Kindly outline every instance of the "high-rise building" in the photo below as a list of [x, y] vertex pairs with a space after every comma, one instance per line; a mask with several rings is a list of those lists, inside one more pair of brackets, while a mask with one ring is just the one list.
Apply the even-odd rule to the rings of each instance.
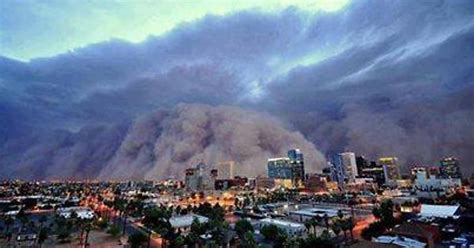
[[274, 179], [278, 183], [286, 187], [298, 187], [303, 185], [305, 173], [304, 170], [304, 164], [303, 155], [299, 149], [295, 149], [288, 151], [288, 157], [274, 158], [268, 159], [267, 168], [268, 166], [268, 177]]
[[288, 151], [288, 158], [290, 159], [290, 163], [292, 170], [293, 178], [292, 178], [295, 184], [295, 185], [302, 186], [303, 183], [305, 179], [304, 160], [303, 153], [298, 149], [293, 149]]
[[355, 161], [356, 159], [356, 164], [359, 177], [362, 173], [362, 170], [369, 167], [369, 163], [367, 159], [366, 160], [364, 156], [356, 156]]
[[366, 178], [371, 178], [375, 180], [373, 181], [379, 185], [379, 186], [385, 183], [385, 181], [384, 170], [382, 166], [377, 164], [375, 161], [370, 161], [367, 166], [361, 169], [360, 169], [358, 165], [359, 173], [359, 177]]
[[440, 168], [440, 176], [443, 178], [462, 178], [462, 176], [458, 161], [456, 158], [452, 157], [445, 157], [439, 162], [441, 163]]
[[383, 158], [379, 158], [379, 164], [382, 165], [384, 172], [385, 182], [388, 183], [393, 183], [397, 180], [401, 179], [400, 169], [398, 163], [398, 158], [394, 157], [381, 157]]
[[303, 153], [299, 150], [301, 149], [291, 149], [293, 150], [289, 150], [287, 154], [289, 159], [292, 161], [296, 161], [303, 162], [304, 158], [303, 157]]
[[355, 179], [358, 175], [357, 167], [356, 163], [355, 154], [352, 152], [343, 152], [345, 153], [340, 153], [333, 156], [330, 163], [331, 168], [332, 172], [333, 181], [337, 181], [339, 185], [343, 185], [346, 183], [351, 183], [355, 182]]
[[205, 190], [214, 188], [215, 179], [217, 175], [217, 170], [213, 170], [209, 171], [207, 165], [201, 162], [194, 168], [190, 168], [186, 169], [185, 174], [185, 182], [187, 190]]
[[217, 164], [218, 175], [217, 176], [218, 179], [233, 179], [234, 177], [234, 172], [235, 162], [233, 161], [225, 161]]
[[186, 189], [191, 190], [197, 190], [199, 187], [199, 173], [197, 169], [195, 168], [187, 168], [185, 172], [185, 183]]

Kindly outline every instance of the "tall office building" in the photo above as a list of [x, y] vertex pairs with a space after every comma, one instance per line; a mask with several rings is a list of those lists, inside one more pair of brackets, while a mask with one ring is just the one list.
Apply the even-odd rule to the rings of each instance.
[[235, 162], [233, 161], [225, 161], [217, 164], [218, 175], [217, 176], [218, 179], [233, 179], [234, 177], [234, 172]]
[[358, 175], [355, 154], [352, 152], [345, 152], [337, 154], [332, 157], [330, 166], [331, 166], [333, 180], [338, 182], [339, 185], [343, 185], [346, 183], [351, 183], [355, 182], [355, 179]]
[[359, 177], [366, 178], [371, 178], [380, 186], [385, 183], [385, 181], [384, 170], [382, 166], [377, 164], [375, 161], [370, 161], [365, 167], [361, 168], [360, 168], [358, 163], [358, 165]]
[[216, 176], [217, 176], [217, 170], [210, 170], [205, 163], [201, 162], [195, 167], [186, 169], [185, 174], [185, 182], [187, 190], [204, 190], [213, 189]]
[[268, 169], [268, 177], [274, 179], [279, 184], [286, 187], [298, 187], [303, 185], [305, 173], [304, 170], [304, 164], [303, 155], [299, 149], [296, 149], [288, 151], [288, 157], [274, 158], [268, 159], [267, 167]]
[[356, 164], [359, 177], [362, 173], [362, 170], [366, 168], [369, 168], [369, 163], [367, 159], [366, 160], [364, 156], [356, 156]]
[[305, 180], [304, 159], [303, 153], [298, 149], [293, 149], [288, 151], [288, 157], [290, 160], [290, 164], [292, 169], [293, 179], [296, 184], [300, 186], [302, 186], [302, 185]]
[[379, 158], [379, 164], [382, 165], [384, 172], [385, 182], [388, 183], [392, 183], [397, 180], [401, 179], [400, 169], [398, 163], [398, 159], [395, 157], [381, 157], [383, 158]]
[[462, 178], [462, 176], [458, 161], [456, 158], [452, 157], [444, 157], [440, 162], [440, 176], [443, 178]]

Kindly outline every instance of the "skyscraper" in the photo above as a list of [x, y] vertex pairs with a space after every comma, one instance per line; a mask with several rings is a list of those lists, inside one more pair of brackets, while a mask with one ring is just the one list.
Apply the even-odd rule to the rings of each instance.
[[345, 153], [340, 153], [333, 156], [331, 160], [331, 168], [332, 172], [333, 180], [338, 182], [339, 185], [342, 185], [346, 183], [350, 183], [354, 182], [356, 177], [358, 174], [355, 156], [354, 152], [343, 152]]
[[288, 158], [290, 159], [291, 169], [292, 167], [293, 180], [295, 184], [301, 186], [305, 179], [304, 160], [303, 153], [298, 149], [293, 149], [288, 151]]
[[365, 157], [363, 156], [358, 156], [354, 159], [356, 159], [356, 164], [358, 172], [358, 175], [360, 175], [362, 174], [362, 170], [366, 168], [369, 168], [369, 163]]
[[400, 179], [401, 178], [399, 165], [398, 164], [398, 159], [395, 157], [381, 157], [383, 158], [379, 158], [379, 164], [382, 165], [384, 172], [385, 182], [388, 183], [392, 183], [396, 180]]
[[358, 176], [364, 178], [373, 178], [374, 180], [379, 186], [385, 183], [384, 168], [380, 165], [376, 165], [378, 164], [374, 161], [370, 161], [370, 163], [364, 163], [360, 168], [358, 163], [357, 165], [358, 169]]
[[267, 163], [268, 173], [269, 178], [276, 179], [277, 183], [279, 182], [283, 185], [289, 187], [297, 187], [302, 186], [304, 179], [305, 174], [304, 169], [304, 164], [303, 155], [299, 149], [294, 149], [289, 151], [288, 152], [288, 157], [274, 158], [270, 158]]
[[462, 174], [460, 169], [459, 164], [457, 159], [453, 157], [444, 157], [440, 162], [441, 166], [440, 167], [440, 176], [443, 178], [462, 178]]
[[187, 190], [205, 190], [214, 188], [214, 181], [217, 174], [217, 170], [208, 171], [208, 166], [201, 161], [195, 168], [190, 168], [186, 169], [185, 174], [185, 182]]
[[225, 161], [217, 164], [218, 175], [217, 178], [220, 179], [233, 179], [234, 177], [234, 172], [235, 162], [233, 161]]

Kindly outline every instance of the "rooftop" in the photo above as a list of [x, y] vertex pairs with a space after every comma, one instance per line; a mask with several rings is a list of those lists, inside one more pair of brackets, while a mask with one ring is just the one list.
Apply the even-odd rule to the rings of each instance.
[[440, 205], [422, 204], [421, 207], [420, 214], [418, 214], [422, 217], [436, 217], [441, 218], [456, 217], [456, 215], [458, 211], [460, 206], [458, 205]]
[[283, 220], [279, 219], [265, 218], [266, 219], [262, 219], [259, 221], [260, 223], [271, 224], [279, 226], [283, 226], [297, 228], [305, 228], [304, 224], [297, 223]]
[[306, 209], [305, 209], [293, 211], [289, 212], [292, 214], [302, 215], [309, 216], [324, 216], [325, 214], [329, 217], [332, 217], [337, 216], [338, 210], [334, 209], [313, 208], [308, 208]]
[[207, 223], [209, 219], [206, 217], [200, 215], [192, 214], [188, 214], [190, 215], [177, 216], [170, 218], [169, 221], [173, 228], [187, 227], [191, 225], [195, 218], [196, 219], [201, 223]]
[[280, 157], [278, 158], [269, 158], [268, 161], [269, 162], [279, 161], [284, 160], [288, 161], [291, 160], [287, 157]]

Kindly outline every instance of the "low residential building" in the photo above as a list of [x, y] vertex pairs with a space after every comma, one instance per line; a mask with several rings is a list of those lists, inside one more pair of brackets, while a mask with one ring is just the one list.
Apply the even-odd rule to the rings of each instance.
[[426, 247], [426, 243], [421, 242], [417, 240], [404, 237], [394, 236], [387, 236], [383, 235], [373, 239], [373, 242], [383, 244], [391, 245], [395, 245], [399, 247], [423, 248]]
[[305, 222], [307, 220], [312, 219], [317, 216], [324, 218], [325, 216], [329, 218], [336, 217], [338, 213], [338, 209], [312, 208], [307, 208], [305, 209], [297, 210], [289, 212], [289, 218], [295, 221], [301, 222]]
[[403, 223], [403, 224], [396, 226], [392, 229], [391, 233], [400, 237], [408, 238], [411, 240], [415, 240], [426, 245], [430, 248], [434, 248], [436, 243], [440, 238], [438, 227], [427, 224], [415, 223]]
[[257, 224], [259, 229], [263, 228], [264, 226], [273, 225], [274, 225], [283, 230], [289, 235], [292, 236], [301, 236], [305, 234], [307, 230], [304, 224], [287, 221], [279, 219], [265, 218], [266, 219], [261, 219]]
[[93, 210], [87, 207], [70, 207], [66, 208], [59, 208], [57, 211], [58, 215], [63, 217], [67, 219], [70, 218], [73, 212], [77, 214], [77, 218], [82, 219], [93, 219], [95, 216], [95, 214]]
[[460, 216], [460, 205], [440, 205], [422, 204], [421, 207], [420, 211], [419, 216], [425, 218], [447, 218], [458, 219]]
[[175, 216], [169, 219], [172, 228], [176, 231], [180, 230], [183, 235], [187, 235], [189, 233], [192, 224], [195, 219], [201, 223], [206, 223], [210, 220], [207, 217], [199, 215], [193, 214], [189, 214], [187, 215], [179, 216]]

